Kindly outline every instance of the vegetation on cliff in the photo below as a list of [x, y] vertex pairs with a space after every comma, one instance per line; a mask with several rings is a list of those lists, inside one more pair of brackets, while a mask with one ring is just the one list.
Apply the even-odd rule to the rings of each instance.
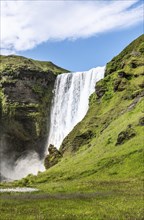
[[45, 149], [44, 148], [47, 137], [49, 122], [49, 116], [51, 103], [52, 93], [54, 86], [56, 75], [67, 71], [49, 62], [37, 61], [23, 57], [12, 55], [8, 56], [0, 56], [1, 65], [0, 66], [0, 141], [1, 157], [6, 159], [8, 164], [10, 163], [11, 167], [16, 160], [22, 155], [23, 156], [29, 154], [30, 151], [34, 151], [38, 153], [39, 157], [42, 157]]
[[[24, 203], [21, 197], [17, 195], [15, 203], [19, 209], [23, 220], [26, 215], [21, 208], [25, 207], [29, 212], [32, 220], [36, 217], [31, 210], [37, 210], [37, 216], [42, 216], [40, 217], [46, 220], [49, 213], [50, 219], [76, 219], [90, 219], [95, 220], [106, 219], [117, 220], [121, 219], [125, 220], [132, 219], [141, 220], [144, 218], [143, 213], [143, 197], [142, 193], [143, 187], [142, 178], [143, 172], [143, 147], [144, 141], [143, 137], [144, 113], [143, 109], [144, 103], [144, 68], [143, 64], [144, 46], [144, 34], [133, 42], [116, 57], [112, 61], [107, 64], [105, 78], [97, 83], [95, 93], [90, 96], [90, 106], [86, 116], [73, 130], [65, 139], [61, 146], [60, 151], [63, 155], [59, 163], [37, 176], [30, 175], [22, 180], [13, 183], [13, 186], [29, 186], [36, 187], [41, 190], [38, 194], [29, 196], [29, 204]], [[11, 201], [6, 200], [6, 205], [11, 207]], [[13, 210], [14, 215], [18, 215], [18, 210]], [[41, 210], [38, 210], [39, 201], [41, 204]], [[21, 206], [17, 205], [21, 200]], [[1, 207], [5, 207], [4, 201]], [[34, 207], [33, 202], [36, 206], [37, 208]], [[3, 217], [5, 215], [3, 210]]]

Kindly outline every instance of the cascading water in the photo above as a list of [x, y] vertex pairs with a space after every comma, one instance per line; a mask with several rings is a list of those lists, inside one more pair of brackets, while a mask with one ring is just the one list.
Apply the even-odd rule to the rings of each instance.
[[104, 76], [104, 71], [105, 67], [97, 67], [85, 72], [65, 73], [57, 76], [54, 89], [54, 96], [52, 104], [51, 112], [51, 116], [50, 129], [48, 140], [48, 146], [52, 143], [55, 147], [59, 148], [63, 140], [74, 127], [77, 123], [81, 121], [87, 112], [88, 108], [89, 101], [89, 97], [94, 91], [95, 86], [96, 82], [103, 78]]
[[[88, 109], [88, 103], [89, 97], [94, 91], [95, 86], [96, 82], [104, 77], [104, 71], [105, 67], [98, 67], [85, 72], [66, 73], [64, 74], [58, 75], [55, 83], [54, 92], [54, 97], [51, 110], [51, 119], [49, 136], [48, 141], [48, 146], [52, 143], [55, 147], [59, 148], [63, 140], [73, 128], [76, 124], [82, 120], [86, 113]], [[1, 161], [0, 179], [6, 181], [14, 180], [19, 179], [26, 176], [30, 173], [37, 174], [38, 171], [44, 171], [43, 161], [40, 161], [37, 154], [35, 152], [31, 152], [28, 156], [19, 158], [15, 163], [15, 167], [11, 167], [6, 159], [3, 156], [3, 161]], [[0, 145], [3, 146], [4, 142], [2, 144], [0, 141]], [[1, 147], [1, 151], [3, 148]]]

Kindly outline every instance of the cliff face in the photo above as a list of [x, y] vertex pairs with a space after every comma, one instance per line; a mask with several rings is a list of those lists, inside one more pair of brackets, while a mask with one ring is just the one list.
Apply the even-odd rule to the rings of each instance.
[[143, 112], [144, 98], [144, 65], [143, 61], [144, 49], [144, 34], [133, 42], [118, 55], [109, 62], [106, 67], [106, 74], [105, 78], [99, 81], [96, 86], [95, 91], [90, 98], [89, 109], [84, 119], [79, 123], [73, 129], [64, 140], [60, 148], [60, 152], [64, 155], [60, 162], [48, 171], [47, 176], [56, 175], [58, 179], [86, 178], [118, 178], [141, 177], [143, 170], [143, 128], [144, 116]]
[[14, 163], [18, 157], [26, 155], [31, 151], [34, 151], [38, 153], [39, 157], [42, 157], [45, 149], [44, 148], [46, 141], [48, 133], [49, 125], [49, 119], [50, 107], [52, 96], [52, 92], [56, 76], [56, 75], [66, 71], [66, 70], [60, 68], [49, 62], [44, 62], [36, 61], [22, 57], [15, 56], [1, 56], [0, 77], [0, 144], [1, 158], [5, 157], [10, 163]]
[[[8, 215], [5, 210], [12, 210], [14, 218], [20, 216], [24, 219], [27, 215], [23, 211], [25, 206], [29, 216], [35, 217], [39, 216], [46, 220], [49, 212], [49, 218], [54, 219], [120, 219], [126, 220], [135, 219], [144, 219], [143, 210], [143, 176], [144, 172], [143, 168], [144, 122], [144, 68], [143, 64], [144, 46], [144, 35], [135, 41], [120, 54], [107, 64], [105, 78], [97, 83], [95, 92], [91, 95], [89, 109], [84, 119], [78, 124], [74, 128], [62, 143], [60, 153], [52, 144], [49, 148], [49, 154], [46, 158], [45, 165], [48, 170], [44, 172], [39, 172], [37, 176], [33, 175], [29, 175], [21, 180], [6, 184], [0, 185], [3, 187], [16, 187], [27, 186], [39, 189], [38, 194], [27, 195], [27, 192], [22, 198], [22, 195], [17, 196], [12, 194], [8, 195], [2, 195], [4, 202], [2, 203], [1, 216], [12, 216], [12, 212]], [[29, 199], [29, 203], [27, 205], [27, 199]], [[16, 204], [16, 208], [11, 206]], [[55, 208], [57, 204], [58, 209]]]
[[[142, 104], [144, 93], [144, 65], [143, 61], [144, 49], [144, 34], [134, 41], [122, 51], [119, 55], [115, 57], [108, 63], [106, 67], [105, 78], [99, 81], [96, 86], [95, 90], [95, 94], [90, 97], [90, 107], [88, 112], [84, 119], [82, 120], [64, 140], [61, 146], [60, 150], [63, 154], [67, 154], [69, 152], [75, 152], [79, 150], [84, 146], [89, 148], [89, 147], [97, 145], [98, 139], [103, 136], [103, 140], [105, 140], [105, 147], [108, 146], [115, 148], [115, 145], [120, 144], [125, 144], [130, 139], [137, 135], [141, 138], [141, 134], [133, 132], [132, 133], [136, 135], [129, 135], [134, 127], [141, 130], [140, 128], [136, 126], [143, 117], [142, 114]], [[111, 125], [115, 123], [116, 128], [112, 131]], [[126, 121], [121, 120], [121, 124], [118, 123], [118, 119], [122, 118]], [[140, 146], [143, 144], [141, 142], [136, 144]], [[119, 144], [120, 137], [122, 134], [122, 138]], [[137, 112], [133, 111], [137, 108]], [[132, 130], [127, 128], [132, 127]], [[109, 134], [107, 137], [107, 131]], [[119, 131], [121, 134], [120, 136]]]

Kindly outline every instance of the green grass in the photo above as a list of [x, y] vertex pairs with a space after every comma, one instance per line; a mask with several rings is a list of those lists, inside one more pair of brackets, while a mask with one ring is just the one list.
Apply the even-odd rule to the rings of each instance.
[[[143, 184], [142, 180], [143, 174], [143, 127], [139, 125], [139, 120], [143, 115], [143, 108], [144, 102], [142, 97], [134, 108], [129, 111], [128, 107], [134, 100], [125, 100], [120, 104], [119, 100], [124, 95], [118, 95], [108, 101], [104, 99], [101, 103], [102, 107], [102, 112], [99, 105], [96, 109], [96, 98], [94, 94], [91, 98], [91, 106], [87, 115], [83, 121], [78, 125], [75, 128], [69, 136], [69, 140], [68, 144], [70, 144], [70, 138], [75, 138], [78, 132], [82, 133], [86, 132], [88, 127], [93, 132], [94, 136], [84, 145], [80, 146], [78, 151], [70, 153], [72, 151], [65, 152], [65, 155], [61, 162], [48, 170], [35, 176], [31, 175], [19, 181], [5, 185], [6, 186], [29, 186], [38, 188], [40, 191], [34, 194], [25, 194], [23, 197], [20, 193], [17, 196], [13, 193], [6, 198], [2, 195], [1, 205], [2, 209], [1, 211], [3, 218], [14, 219], [55, 219], [59, 220], [64, 219], [76, 219], [80, 220], [97, 219], [102, 220], [106, 219], [119, 220], [141, 220], [144, 218], [143, 213]], [[137, 135], [121, 145], [116, 146], [117, 137], [120, 132], [126, 129], [128, 124], [132, 124]], [[98, 128], [95, 126], [96, 120], [100, 120]], [[120, 107], [113, 110], [113, 104]], [[106, 127], [104, 122], [109, 123]]]
[[44, 61], [32, 60], [34, 59], [27, 58], [20, 56], [12, 55], [6, 56], [0, 55], [0, 64], [1, 62], [0, 69], [0, 73], [2, 73], [6, 71], [10, 74], [11, 73], [12, 75], [18, 71], [16, 70], [22, 69], [26, 69], [30, 71], [30, 70], [35, 71], [41, 71], [46, 72], [51, 71], [57, 75], [58, 74], [66, 72], [70, 72], [69, 71], [57, 66], [58, 65], [53, 64], [52, 62]]
[[[56, 182], [52, 184], [47, 183], [46, 191], [44, 189], [38, 193], [26, 193], [22, 194], [18, 193], [9, 193], [1, 194], [1, 203], [0, 207], [1, 219], [6, 220], [11, 220], [15, 219], [18, 220], [28, 219], [36, 220], [34, 219], [57, 220], [86, 220], [90, 219], [95, 220], [105, 220], [109, 219], [114, 220], [126, 220], [143, 219], [143, 207], [142, 186], [142, 182], [135, 180], [124, 181], [119, 180], [115, 181], [108, 181], [88, 180], [83, 181], [74, 181]], [[71, 191], [72, 188], [75, 191]]]
[[[144, 171], [143, 166], [144, 127], [139, 122], [144, 115], [144, 108], [143, 88], [142, 84], [143, 80], [143, 71], [142, 60], [143, 46], [141, 42], [143, 35], [138, 40], [131, 44], [117, 57], [112, 60], [107, 66], [107, 75], [103, 80], [98, 83], [98, 87], [105, 87], [105, 92], [100, 99], [94, 92], [90, 98], [90, 105], [88, 113], [85, 117], [64, 140], [60, 150], [63, 152], [63, 158], [59, 163], [42, 173], [40, 173], [36, 176], [31, 175], [21, 180], [10, 183], [1, 184], [1, 187], [7, 187], [28, 186], [37, 188], [41, 191], [29, 194], [11, 193], [1, 194], [1, 204], [0, 208], [2, 219], [14, 219], [19, 220], [28, 219], [72, 220], [140, 220], [144, 219], [143, 210], [143, 175]], [[130, 124], [136, 135], [128, 139], [125, 139], [121, 144], [117, 145], [117, 140], [120, 133], [128, 130]], [[114, 87], [118, 79], [121, 87], [115, 91]], [[123, 77], [119, 76], [120, 72], [124, 72], [127, 76]], [[121, 59], [125, 61], [123, 68]]]
[[144, 54], [144, 34], [143, 34], [131, 43], [117, 56], [112, 59], [111, 62], [108, 63], [107, 66], [105, 75], [108, 75], [114, 72], [115, 71], [125, 68], [126, 65], [128, 72], [131, 66], [132, 60], [138, 67], [138, 65], [143, 64], [143, 56], [139, 57], [139, 55]]

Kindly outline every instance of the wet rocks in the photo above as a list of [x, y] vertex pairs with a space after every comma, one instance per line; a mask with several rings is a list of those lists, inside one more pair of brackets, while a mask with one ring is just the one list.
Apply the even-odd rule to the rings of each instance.
[[49, 148], [48, 149], [48, 153], [49, 153], [46, 157], [44, 161], [44, 165], [46, 169], [48, 169], [58, 163], [62, 157], [62, 155], [60, 151], [56, 149], [58, 148], [54, 147], [54, 145], [50, 144]]

